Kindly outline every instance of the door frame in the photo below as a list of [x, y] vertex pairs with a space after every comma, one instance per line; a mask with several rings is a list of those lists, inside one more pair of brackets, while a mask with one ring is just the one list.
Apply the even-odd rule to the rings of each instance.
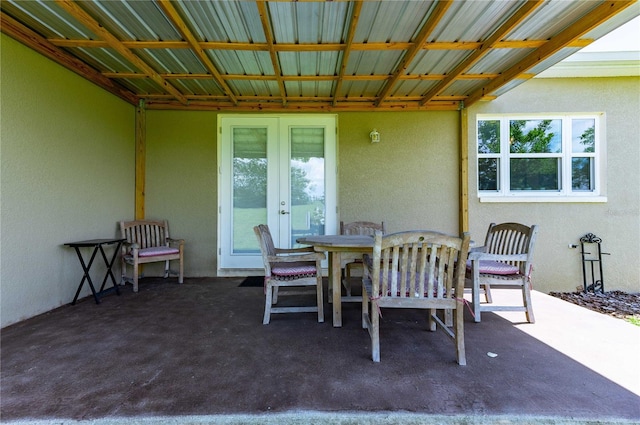
[[[230, 119], [265, 121], [276, 119], [278, 141], [285, 137], [289, 140], [289, 127], [294, 126], [326, 126], [334, 134], [327, 133], [325, 140], [325, 234], [335, 234], [338, 229], [337, 184], [337, 170], [338, 118], [337, 114], [217, 114], [217, 153], [218, 175], [217, 187], [218, 209], [216, 255], [218, 276], [236, 276], [259, 275], [264, 272], [263, 266], [237, 267], [221, 267], [223, 254], [223, 250], [231, 247], [232, 241], [224, 239], [232, 236], [222, 228], [230, 223], [231, 218], [225, 219], [225, 214], [229, 214], [228, 202], [230, 198], [230, 181], [223, 173], [231, 171], [224, 168], [229, 166], [229, 154], [224, 143], [228, 141], [223, 133], [223, 120]], [[273, 225], [279, 219], [269, 214], [267, 221], [269, 225]], [[254, 257], [259, 260], [259, 264], [262, 265], [261, 255], [258, 251], [255, 255], [248, 253], [248, 257]], [[289, 150], [285, 152], [278, 152], [278, 156], [281, 160], [282, 155], [289, 155]], [[279, 238], [278, 231], [271, 230], [275, 239]], [[270, 152], [271, 147], [267, 146], [267, 151]], [[266, 207], [273, 208], [273, 204]], [[332, 126], [336, 131], [331, 130]]]

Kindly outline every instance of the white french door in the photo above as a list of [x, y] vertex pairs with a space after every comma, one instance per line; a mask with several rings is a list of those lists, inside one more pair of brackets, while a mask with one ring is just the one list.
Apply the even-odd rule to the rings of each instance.
[[253, 231], [253, 226], [263, 223], [268, 224], [277, 247], [286, 248], [295, 246], [295, 239], [303, 235], [318, 234], [334, 234], [337, 228], [336, 187], [336, 116], [324, 115], [219, 115], [218, 122], [220, 137], [218, 145], [219, 189], [218, 269], [254, 269], [263, 267], [258, 241]]

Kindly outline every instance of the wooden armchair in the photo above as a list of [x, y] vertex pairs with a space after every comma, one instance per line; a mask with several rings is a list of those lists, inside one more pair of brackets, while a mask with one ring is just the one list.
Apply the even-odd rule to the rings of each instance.
[[[384, 222], [378, 223], [366, 221], [358, 221], [346, 223], [342, 221], [340, 223], [340, 235], [374, 235], [376, 231], [381, 231], [384, 235], [385, 231]], [[351, 271], [355, 268], [362, 268], [362, 258], [359, 253], [352, 256], [347, 253], [342, 253], [343, 259], [341, 267], [344, 271], [342, 283], [346, 291], [347, 297], [351, 297]]]
[[[466, 365], [463, 319], [465, 266], [469, 249], [470, 237], [467, 232], [461, 237], [448, 236], [437, 232], [425, 231], [409, 231], [385, 235], [376, 231], [372, 256], [364, 255], [363, 295], [362, 300], [362, 324], [369, 332], [372, 344], [372, 358], [374, 362], [380, 362], [380, 349], [379, 326], [382, 308], [409, 308], [429, 310], [428, 321], [430, 330], [435, 331], [439, 325], [455, 342], [457, 362], [461, 365]], [[437, 315], [437, 310], [443, 310], [443, 316], [448, 312], [454, 312], [452, 327], [448, 326], [443, 319]]]
[[[269, 228], [265, 223], [253, 228], [260, 245], [265, 271], [265, 308], [263, 320], [263, 324], [269, 324], [271, 313], [278, 313], [317, 312], [319, 322], [324, 322], [323, 290], [321, 261], [326, 257], [323, 253], [315, 252], [313, 247], [290, 249], [275, 248]], [[294, 289], [288, 289], [279, 295], [283, 296], [316, 293], [316, 306], [287, 306], [273, 307], [278, 301], [279, 287], [299, 287], [301, 286], [315, 286], [314, 290]]]
[[[476, 323], [481, 321], [481, 311], [526, 311], [527, 322], [535, 323], [531, 300], [531, 278], [534, 247], [539, 227], [535, 224], [530, 227], [516, 223], [505, 223], [499, 224], [491, 223], [487, 233], [484, 246], [471, 249], [467, 266], [467, 285], [472, 288], [473, 309]], [[494, 305], [491, 294], [491, 286], [495, 286], [511, 288], [519, 288], [522, 292], [523, 305], [515, 306]], [[480, 304], [480, 290], [484, 290], [486, 303]]]
[[[170, 273], [169, 265], [171, 260], [179, 260], [179, 268], [178, 275], [179, 283], [183, 283], [183, 260], [184, 240], [169, 238], [169, 226], [166, 220], [161, 221], [140, 220], [136, 221], [120, 221], [121, 237], [127, 240], [123, 243], [121, 256], [122, 266], [122, 285], [127, 281], [133, 282], [133, 292], [138, 292], [139, 264], [165, 261], [164, 278], [168, 277]], [[128, 265], [133, 266], [132, 278], [126, 275]]]

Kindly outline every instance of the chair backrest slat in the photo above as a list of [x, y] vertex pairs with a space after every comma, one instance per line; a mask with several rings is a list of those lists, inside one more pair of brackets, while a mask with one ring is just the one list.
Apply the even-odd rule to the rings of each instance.
[[129, 243], [136, 243], [140, 249], [163, 246], [167, 246], [169, 235], [168, 223], [166, 220], [162, 221], [146, 220], [127, 221], [120, 221], [121, 237], [125, 239]]
[[366, 221], [360, 221], [345, 223], [341, 221], [340, 224], [340, 234], [345, 235], [369, 235], [373, 236], [376, 230], [381, 231], [384, 235], [385, 231], [384, 222], [378, 223]]
[[505, 263], [520, 267], [520, 274], [528, 274], [532, 263], [533, 249], [538, 229], [537, 225], [528, 226], [518, 223], [503, 223], [499, 224], [491, 223], [488, 230], [485, 242], [485, 252], [493, 254], [506, 255], [527, 254], [527, 261], [502, 261]]
[[[430, 231], [408, 231], [385, 236], [376, 231], [372, 259], [367, 265], [372, 282], [373, 295], [382, 298], [408, 298], [415, 299], [424, 298], [437, 299], [450, 298], [462, 293], [464, 285], [464, 273], [470, 238], [467, 233], [461, 238]], [[459, 259], [463, 259], [462, 266], [459, 266]]]

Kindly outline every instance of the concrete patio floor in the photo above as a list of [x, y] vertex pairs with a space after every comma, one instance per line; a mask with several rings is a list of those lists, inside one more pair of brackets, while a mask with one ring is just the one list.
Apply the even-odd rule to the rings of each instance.
[[[18, 424], [203, 424], [207, 423], [322, 424], [489, 424], [640, 423], [640, 327], [537, 292], [532, 295], [537, 324], [526, 324], [522, 313], [484, 313], [479, 324], [466, 312], [465, 331], [467, 366], [456, 365], [453, 343], [442, 332], [428, 333], [422, 313], [410, 310], [383, 310], [381, 329], [381, 364], [371, 362], [369, 335], [360, 325], [360, 304], [343, 304], [343, 328], [331, 327], [331, 305], [325, 304], [326, 323], [317, 323], [314, 314], [274, 315], [270, 325], [261, 325], [264, 295], [260, 287], [238, 287], [243, 278], [193, 278], [178, 286], [173, 279], [145, 279], [141, 280], [140, 292], [135, 295], [127, 285], [121, 296], [107, 295], [98, 306], [89, 298], [2, 329], [0, 337], [0, 422]], [[511, 297], [515, 294], [496, 290], [494, 298]]]

